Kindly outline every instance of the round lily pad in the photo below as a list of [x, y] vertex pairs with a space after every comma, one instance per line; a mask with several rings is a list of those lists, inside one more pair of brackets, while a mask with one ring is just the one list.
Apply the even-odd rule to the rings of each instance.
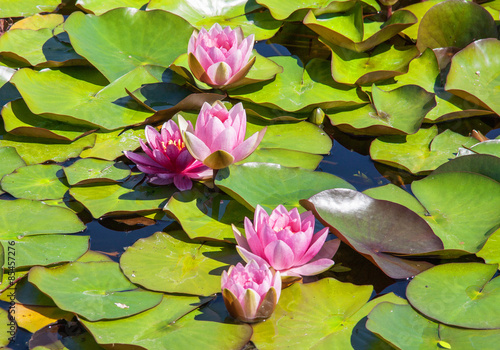
[[86, 228], [74, 212], [68, 209], [46, 205], [40, 202], [24, 199], [19, 199], [15, 200], [0, 200], [0, 239], [5, 240], [15, 239], [24, 237], [25, 235], [44, 234], [73, 233], [81, 231]]
[[300, 202], [305, 208], [314, 212], [317, 218], [341, 239], [378, 266], [389, 276], [393, 278], [407, 278], [433, 266], [429, 263], [414, 259], [410, 260], [394, 256], [394, 253], [416, 255], [443, 249], [443, 244], [426, 222], [415, 213], [404, 206], [386, 201], [374, 199], [362, 193], [347, 189], [333, 189], [318, 193], [307, 200], [303, 200]]
[[96, 182], [119, 182], [130, 176], [131, 172], [129, 167], [125, 164], [121, 162], [114, 163], [116, 162], [97, 159], [88, 158], [86, 159], [81, 159], [74, 163], [68, 167], [64, 168], [64, 172], [70, 185], [81, 185]]
[[131, 8], [117, 8], [105, 13], [100, 16], [86, 15], [80, 12], [73, 12], [65, 22], [64, 29], [69, 35], [72, 44], [77, 53], [83, 56], [105, 75], [112, 82], [139, 66], [152, 65], [167, 67], [181, 54], [187, 52], [187, 45], [193, 29], [189, 23], [177, 16], [164, 11], [141, 11]]
[[477, 104], [484, 105], [497, 114], [500, 114], [500, 91], [498, 87], [500, 86], [500, 40], [496, 39], [483, 39], [474, 42], [458, 53], [453, 57], [445, 88], [448, 91], [472, 102]]
[[[404, 300], [397, 297], [391, 293], [368, 302], [372, 292], [372, 286], [358, 286], [348, 283], [343, 283], [331, 278], [324, 278], [317, 282], [305, 284], [294, 284], [290, 287], [282, 290], [279, 302], [272, 316], [264, 322], [253, 325], [254, 332], [251, 340], [259, 350], [280, 349], [285, 343], [289, 348], [302, 349], [352, 349], [351, 340], [354, 328], [363, 323], [363, 318], [378, 304], [385, 301], [391, 301], [395, 303], [404, 303]], [[371, 346], [366, 348], [388, 348], [377, 342], [377, 338], [373, 336]]]
[[448, 47], [463, 48], [475, 40], [486, 38], [496, 38], [498, 34], [494, 20], [487, 10], [473, 2], [462, 0], [455, 0], [451, 1], [445, 1], [434, 6], [428, 10], [420, 22], [418, 34], [417, 46], [421, 52], [427, 48], [439, 48]]
[[497, 270], [497, 265], [490, 265], [478, 263], [452, 263], [436, 266], [418, 275], [411, 281], [407, 288], [407, 297], [412, 306], [425, 315], [442, 323], [461, 327], [479, 329], [500, 329], [500, 320], [498, 316], [500, 301], [500, 278], [492, 278]]
[[61, 199], [69, 188], [65, 183], [63, 168], [59, 165], [51, 164], [45, 165], [37, 164], [18, 168], [14, 173], [4, 176], [1, 182], [2, 189], [15, 197], [20, 198], [37, 200], [56, 199]]
[[151, 237], [140, 239], [121, 256], [120, 265], [125, 274], [131, 281], [151, 290], [161, 291], [171, 293], [178, 293], [200, 295], [209, 295], [221, 291], [220, 278], [222, 271], [242, 261], [233, 245], [204, 243], [187, 240], [182, 232], [168, 234], [161, 232], [157, 232]]
[[74, 262], [58, 267], [49, 269], [41, 267], [34, 267], [30, 271], [28, 280], [36, 286], [44, 293], [50, 296], [59, 308], [81, 315], [87, 319], [93, 321], [126, 317], [142, 312], [159, 304], [162, 299], [162, 294], [144, 290], [131, 283], [122, 273], [117, 263], [111, 262]]
[[213, 350], [230, 350], [243, 348], [248, 342], [252, 333], [251, 327], [246, 324], [232, 324], [209, 311], [197, 310], [200, 305], [200, 299], [196, 297], [169, 295], [164, 295], [163, 300], [158, 306], [137, 315], [117, 320], [93, 322], [81, 320], [83, 324], [101, 345], [120, 346], [124, 344], [130, 344], [146, 349], [169, 350], [183, 350], [187, 348]]
[[469, 350], [494, 349], [500, 340], [500, 330], [479, 330], [451, 327], [434, 322], [424, 317], [408, 305], [399, 305], [384, 302], [376, 306], [368, 315], [367, 328], [373, 332], [376, 333], [387, 341], [401, 349], [415, 350], [420, 349], [438, 349]]
[[273, 210], [280, 204], [284, 205], [289, 210], [294, 207], [298, 207], [300, 211], [299, 199], [308, 198], [319, 191], [339, 187], [344, 188], [355, 189], [352, 185], [338, 177], [327, 173], [315, 172], [300, 168], [287, 168], [277, 164], [263, 163], [246, 163], [241, 165], [232, 165], [227, 168], [219, 170], [215, 179], [215, 184], [241, 203], [253, 211], [258, 204], [270, 211]]

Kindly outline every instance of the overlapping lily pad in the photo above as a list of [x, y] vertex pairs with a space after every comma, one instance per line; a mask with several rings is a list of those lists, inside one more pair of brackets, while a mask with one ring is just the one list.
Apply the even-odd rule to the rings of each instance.
[[490, 265], [478, 263], [453, 263], [437, 266], [416, 276], [409, 284], [407, 290], [407, 297], [412, 306], [425, 315], [440, 322], [461, 327], [479, 329], [500, 329], [500, 320], [498, 316], [498, 308], [500, 300], [500, 278], [492, 278], [497, 271], [497, 265]]
[[2, 8], [0, 8], [0, 18], [15, 17], [23, 17], [28, 16], [42, 12], [50, 12], [54, 11], [58, 7], [62, 0], [26, 0], [21, 3], [17, 0], [5, 0], [2, 4]]
[[81, 159], [71, 165], [71, 166], [64, 168], [64, 172], [70, 185], [81, 185], [96, 182], [119, 182], [130, 176], [131, 172], [129, 167], [123, 163], [90, 158], [85, 159]]
[[500, 139], [495, 139], [491, 140], [488, 140], [480, 142], [467, 149], [468, 148], [460, 148], [458, 156], [461, 156], [471, 154], [480, 154], [491, 155], [496, 157], [500, 157]]
[[83, 56], [95, 66], [109, 81], [113, 81], [140, 66], [149, 65], [158, 65], [166, 68], [173, 62], [176, 57], [187, 51], [187, 44], [193, 28], [181, 18], [164, 11], [141, 11], [131, 8], [117, 8], [100, 16], [86, 15], [80, 12], [74, 12], [65, 22], [64, 29], [69, 35], [72, 44], [77, 53]]
[[42, 163], [46, 161], [51, 160], [58, 162], [62, 162], [72, 157], [76, 157], [86, 148], [92, 147], [95, 142], [95, 135], [89, 135], [79, 139], [69, 144], [45, 139], [18, 136], [8, 134], [3, 136], [3, 139], [0, 139], [0, 147], [13, 147], [27, 165]]
[[[243, 228], [243, 221], [244, 217], [252, 217], [253, 213], [239, 203], [227, 196], [218, 194], [212, 195], [193, 189], [194, 190], [181, 192], [173, 195], [163, 209], [174, 217], [181, 224], [183, 229], [191, 239], [200, 239], [221, 240], [235, 242], [231, 223], [240, 228]], [[219, 207], [224, 202], [224, 208]]]
[[463, 172], [449, 172], [451, 173], [432, 174], [421, 180], [413, 182], [411, 188], [415, 198], [396, 186], [384, 186], [371, 189], [366, 192], [373, 198], [382, 199], [399, 203], [411, 209], [420, 215], [431, 227], [436, 235], [443, 241], [445, 249], [455, 249], [475, 253], [481, 248], [488, 238], [500, 225], [500, 214], [497, 209], [500, 202], [500, 183], [482, 175]]
[[7, 250], [11, 247], [10, 251], [15, 251], [15, 258], [16, 268], [20, 268], [37, 265], [43, 266], [66, 261], [74, 261], [84, 254], [88, 250], [89, 242], [89, 236], [84, 236], [56, 235], [52, 236], [44, 235], [29, 236], [2, 241]]
[[218, 171], [215, 181], [216, 185], [248, 208], [253, 211], [258, 203], [267, 210], [274, 210], [280, 203], [290, 210], [293, 206], [300, 208], [299, 199], [307, 198], [321, 190], [330, 189], [339, 187], [344, 188], [354, 189], [352, 185], [338, 177], [330, 174], [319, 172], [315, 172], [300, 168], [289, 168], [281, 166], [277, 164], [265, 163], [247, 163], [240, 165], [234, 165]]
[[406, 85], [395, 89], [391, 91], [384, 91], [373, 84], [372, 91], [372, 99], [373, 103], [360, 107], [345, 109], [341, 110], [337, 113], [329, 113], [328, 115], [333, 125], [346, 132], [365, 135], [396, 134], [404, 133], [409, 134], [415, 133], [419, 128], [426, 115], [435, 105], [434, 95], [415, 85]]
[[135, 175], [125, 182], [121, 184], [112, 184], [89, 186], [71, 188], [70, 193], [74, 198], [85, 206], [91, 213], [94, 218], [98, 218], [104, 215], [115, 215], [135, 213], [141, 213], [157, 211], [165, 204], [168, 199], [177, 189], [173, 186], [151, 186], [145, 183], [138, 184], [144, 177]]
[[427, 262], [415, 260], [408, 260], [396, 257], [393, 253], [417, 255], [442, 249], [444, 244], [433, 232], [429, 225], [416, 214], [402, 205], [374, 199], [362, 193], [347, 189], [333, 189], [318, 193], [307, 200], [299, 202], [307, 209], [313, 211], [324, 225], [328, 225], [335, 234], [344, 241], [377, 265], [389, 276], [393, 278], [404, 278], [412, 276], [432, 266]]
[[351, 0], [329, 0], [313, 1], [291, 0], [284, 2], [277, 0], [257, 0], [258, 3], [267, 7], [275, 19], [284, 20], [294, 14], [294, 19], [300, 10], [305, 11], [313, 9], [316, 14], [326, 12], [324, 13], [340, 12], [348, 10], [355, 5], [356, 2]]
[[476, 255], [484, 259], [485, 262], [489, 264], [500, 264], [500, 256], [498, 253], [500, 250], [500, 228], [490, 236], [485, 244], [481, 249]]
[[35, 267], [30, 270], [29, 281], [35, 285], [43, 292], [51, 297], [59, 308], [79, 314], [92, 321], [120, 318], [136, 314], [158, 305], [162, 299], [162, 294], [144, 290], [131, 283], [122, 273], [117, 263], [111, 262], [74, 262], [58, 267], [49, 269], [41, 267]]
[[447, 130], [438, 135], [438, 129], [435, 125], [427, 129], [422, 128], [412, 135], [402, 136], [382, 136], [373, 141], [370, 147], [370, 155], [373, 160], [404, 169], [414, 174], [430, 172], [454, 157], [458, 153], [458, 149], [463, 146], [470, 147], [478, 141], [471, 137], [466, 137], [449, 130]]
[[418, 30], [422, 19], [426, 12], [432, 7], [438, 3], [439, 3], [445, 0], [429, 0], [427, 1], [414, 3], [404, 7], [404, 9], [414, 14], [418, 21], [417, 23], [403, 30], [402, 32], [415, 42], [418, 36]]
[[200, 295], [209, 295], [220, 291], [220, 278], [223, 270], [227, 270], [230, 265], [236, 265], [241, 260], [233, 245], [220, 243], [216, 244], [204, 243], [187, 240], [183, 232], [178, 231], [169, 233], [158, 232], [148, 238], [140, 239], [121, 256], [120, 265], [125, 275], [133, 282], [151, 290], [161, 291], [171, 293], [178, 293]]
[[81, 231], [85, 229], [85, 225], [80, 221], [75, 213], [68, 209], [57, 207], [49, 206], [37, 201], [33, 201], [25, 199], [18, 199], [16, 200], [0, 200], [0, 239], [7, 240], [21, 238], [27, 235], [44, 234], [73, 233]]
[[[161, 76], [165, 68], [155, 66], [140, 66], [108, 85], [107, 81], [99, 72], [92, 68], [66, 68], [59, 70], [44, 70], [37, 72], [30, 69], [24, 69], [17, 72], [11, 80], [19, 90], [30, 110], [36, 114], [41, 114], [49, 118], [86, 126], [96, 126], [111, 130], [134, 124], [140, 123], [152, 115], [151, 111], [145, 109], [127, 95], [125, 89], [134, 90], [143, 84], [161, 81]], [[52, 95], [54, 99], [46, 99], [47, 94]]]
[[233, 324], [222, 319], [208, 310], [196, 310], [200, 304], [200, 299], [196, 297], [165, 295], [162, 302], [155, 308], [134, 316], [118, 320], [91, 322], [81, 320], [84, 325], [102, 345], [109, 344], [114, 344], [118, 346], [122, 344], [132, 344], [146, 349], [171, 350], [183, 350], [187, 348], [202, 348], [208, 350], [229, 350], [243, 348], [248, 341], [252, 333], [251, 327], [246, 324]]
[[17, 198], [37, 200], [58, 199], [62, 198], [68, 189], [64, 179], [64, 174], [61, 166], [53, 164], [42, 165], [37, 164], [18, 168], [15, 173], [4, 176], [1, 182], [2, 189]]
[[250, 101], [267, 106], [276, 108], [277, 107], [287, 111], [311, 110], [317, 106], [328, 108], [339, 106], [347, 106], [367, 103], [356, 94], [356, 89], [339, 84], [331, 79], [329, 71], [330, 69], [329, 64], [326, 60], [312, 59], [304, 68], [300, 60], [293, 56], [277, 56], [272, 58], [276, 63], [283, 67], [284, 71], [276, 77], [273, 81], [245, 86], [228, 92], [231, 97]]
[[3, 161], [0, 164], [0, 180], [3, 176], [11, 173], [18, 168], [26, 165], [22, 158], [19, 156], [14, 147], [0, 147], [0, 157]]
[[251, 34], [255, 35], [256, 40], [262, 40], [271, 38], [279, 29], [283, 22], [274, 19], [268, 11], [255, 11], [263, 8], [255, 2], [247, 0], [220, 0], [215, 2], [210, 0], [193, 1], [187, 0], [171, 0], [167, 2], [162, 0], [151, 0], [148, 5], [148, 10], [157, 9], [161, 9], [175, 14], [185, 19], [193, 26], [199, 29], [203, 26], [207, 29], [211, 27], [214, 23], [218, 23], [224, 26], [231, 26], [231, 28], [241, 27], [246, 37]]
[[335, 81], [345, 84], [355, 84], [359, 85], [370, 84], [379, 80], [388, 79], [406, 72], [409, 62], [419, 54], [418, 49], [414, 46], [406, 46], [400, 47], [383, 44], [378, 45], [370, 54], [366, 53], [360, 53], [340, 47], [327, 41], [323, 41], [332, 51], [331, 73]]
[[113, 160], [123, 155], [123, 151], [133, 151], [139, 147], [139, 139], [145, 139], [144, 130], [142, 127], [137, 129], [129, 129], [125, 130], [121, 129], [110, 132], [106, 132], [102, 131], [94, 134], [95, 136], [95, 143], [93, 147], [85, 150], [80, 154], [80, 157], [85, 158], [97, 158], [105, 160]]
[[486, 154], [470, 154], [458, 156], [443, 164], [434, 170], [433, 174], [448, 172], [455, 172], [459, 171], [477, 173], [491, 178], [499, 182], [500, 182], [500, 158], [498, 157]]
[[420, 22], [418, 34], [417, 46], [421, 52], [428, 48], [441, 48], [452, 47], [461, 49], [476, 40], [486, 38], [496, 38], [498, 34], [494, 20], [490, 14], [483, 8], [473, 2], [462, 0], [455, 0], [451, 1], [447, 1], [437, 4], [427, 11], [425, 15]]
[[[348, 283], [343, 283], [331, 278], [326, 278], [314, 283], [304, 284], [295, 284], [282, 291], [279, 302], [273, 315], [264, 322], [253, 325], [254, 333], [251, 340], [259, 350], [277, 349], [286, 347], [300, 349], [354, 349], [351, 340], [354, 328], [363, 327], [363, 318], [378, 304], [385, 301], [389, 301], [400, 304], [405, 302], [391, 293], [368, 302], [372, 292], [372, 286], [358, 286]], [[370, 336], [366, 349], [373, 348], [387, 349], [387, 345], [375, 336]], [[328, 296], [328, 298], [318, 298], [318, 295]]]
[[411, 12], [404, 10], [395, 11], [386, 23], [374, 21], [368, 16], [365, 21], [363, 14], [363, 6], [361, 2], [356, 2], [354, 6], [344, 13], [330, 14], [316, 17], [311, 10], [305, 17], [303, 23], [318, 34], [327, 41], [344, 48], [358, 52], [363, 52], [369, 50], [396, 35], [401, 31], [417, 22], [417, 19]]
[[105, 1], [97, 0], [77, 0], [75, 5], [83, 10], [88, 13], [99, 15], [119, 7], [127, 7], [131, 8], [140, 9], [148, 4], [148, 0], [109, 0]]
[[474, 42], [458, 53], [453, 57], [445, 88], [448, 91], [470, 101], [477, 104], [484, 105], [497, 114], [500, 114], [500, 41], [497, 39], [483, 39]]
[[24, 101], [21, 99], [7, 103], [2, 110], [2, 115], [6, 131], [12, 134], [16, 135], [40, 138], [47, 138], [65, 141], [72, 141], [90, 131], [90, 128], [68, 124], [42, 117], [31, 112]]
[[391, 303], [381, 303], [374, 308], [368, 316], [367, 328], [373, 332], [378, 334], [387, 341], [401, 349], [415, 350], [420, 349], [433, 349], [437, 350], [442, 349], [466, 350], [475, 349], [494, 349], [500, 340], [500, 330], [479, 330], [451, 327], [434, 322], [424, 317], [413, 309], [408, 305], [398, 305]]

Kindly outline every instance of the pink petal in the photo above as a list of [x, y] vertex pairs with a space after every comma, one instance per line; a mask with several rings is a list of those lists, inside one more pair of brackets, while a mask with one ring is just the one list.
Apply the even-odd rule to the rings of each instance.
[[149, 125], [147, 125], [145, 129], [145, 133], [146, 139], [149, 145], [152, 149], [159, 148], [161, 147], [161, 137], [159, 133], [156, 129]]
[[218, 150], [213, 148], [213, 144], [215, 140], [225, 129], [224, 125], [220, 119], [214, 116], [207, 123], [204, 129], [200, 134], [198, 128], [197, 130], [198, 134], [196, 135], [207, 145], [211, 152]]
[[254, 226], [256, 231], [259, 232], [261, 228], [264, 225], [269, 221], [269, 216], [267, 212], [259, 205], [257, 205], [254, 214]]
[[208, 67], [206, 71], [209, 77], [217, 86], [221, 86], [225, 85], [234, 74], [233, 73], [231, 67], [227, 63], [222, 61], [214, 64]]
[[208, 54], [201, 46], [197, 46], [194, 55], [199, 62], [203, 69], [207, 72], [208, 68], [214, 64], [213, 60], [211, 58]]
[[246, 235], [246, 239], [248, 243], [248, 245], [251, 251], [255, 254], [262, 257], [265, 257], [264, 252], [264, 248], [261, 241], [259, 237], [255, 231], [253, 226], [251, 222], [248, 218], [245, 217], [244, 222], [244, 226]]
[[248, 243], [246, 238], [245, 238], [234, 224], [232, 224], [232, 229], [236, 240], [238, 245], [248, 251], [249, 249], [250, 251], [250, 247]]
[[176, 175], [173, 179], [174, 185], [181, 191], [190, 190], [192, 187], [192, 180], [188, 177], [184, 175]]
[[231, 154], [236, 144], [236, 132], [231, 126], [222, 131], [216, 138], [212, 144], [210, 148], [212, 152], [219, 150], [223, 150]]
[[139, 142], [142, 149], [150, 158], [154, 158], [153, 153], [149, 147], [144, 143], [142, 139], [139, 139]]
[[272, 267], [277, 270], [283, 270], [288, 269], [293, 266], [294, 262], [294, 256], [293, 252], [290, 248], [285, 242], [277, 240], [272, 242], [268, 245], [264, 249], [266, 257]]
[[325, 271], [335, 264], [332, 260], [328, 259], [321, 259], [305, 264], [299, 267], [293, 267], [285, 271], [281, 271], [283, 276], [311, 276], [316, 275]]
[[232, 72], [236, 72], [241, 68], [242, 64], [242, 55], [241, 51], [237, 50], [236, 50], [228, 56], [225, 60], [225, 61], [231, 68]]
[[339, 247], [340, 243], [340, 239], [331, 239], [333, 240], [326, 241], [323, 245], [319, 252], [315, 255], [313, 259], [311, 259], [311, 262], [321, 259], [331, 259], [336, 253]]
[[169, 158], [169, 159], [172, 163], [173, 164], [175, 160], [178, 156], [180, 153], [180, 151], [178, 147], [173, 144], [168, 144], [165, 149], [164, 151], [165, 156]]
[[168, 157], [166, 156], [160, 151], [156, 149], [152, 151], [154, 152], [153, 153], [155, 161], [157, 162], [166, 169], [170, 170], [168, 171], [173, 171], [174, 169], [174, 165]]
[[186, 148], [184, 148], [178, 155], [175, 161], [176, 169], [179, 173], [185, 170], [189, 165], [195, 161], [195, 160]]
[[290, 247], [293, 252], [295, 261], [300, 261], [301, 258], [305, 253], [308, 249], [310, 245], [311, 239], [306, 233], [302, 232], [298, 232], [293, 234], [292, 234], [290, 238], [286, 240], [284, 240], [286, 244]]
[[324, 244], [328, 234], [328, 228], [325, 228], [320, 231], [313, 235], [313, 236], [310, 247], [309, 248], [306, 252], [296, 263], [296, 265], [302, 265], [308, 262], [316, 256], [316, 255], [321, 249], [323, 245]]
[[252, 261], [250, 260], [255, 260], [258, 265], [261, 265], [270, 266], [268, 262], [264, 259], [252, 253], [244, 248], [240, 246], [236, 246], [236, 248], [239, 254], [242, 258], [244, 260], [247, 262]]
[[254, 47], [255, 37], [253, 33], [246, 38], [242, 41], [246, 41], [246, 45], [245, 52], [242, 45], [240, 47], [243, 52], [243, 54], [242, 61], [247, 63], [252, 53], [253, 47]]
[[203, 180], [211, 178], [213, 175], [213, 170], [203, 165], [203, 163], [196, 161], [197, 165], [194, 166], [183, 172], [184, 174], [194, 180]]
[[212, 48], [208, 49], [207, 53], [211, 59], [214, 64], [220, 62], [225, 61], [226, 57], [224, 55], [218, 47], [210, 47]]
[[124, 151], [124, 155], [129, 159], [135, 163], [139, 165], [142, 165], [155, 167], [159, 167], [160, 165], [149, 157], [140, 155], [132, 152], [126, 151]]
[[148, 182], [157, 185], [167, 185], [172, 183], [174, 178], [175, 174], [156, 174], [154, 175], [150, 175], [149, 178]]
[[266, 224], [258, 231], [257, 232], [260, 236], [261, 241], [264, 247], [268, 245], [272, 242], [277, 240], [277, 236], [275, 231], [274, 231], [272, 227], [267, 224]]
[[265, 134], [267, 127], [258, 132], [254, 134], [242, 143], [237, 146], [233, 151], [233, 155], [236, 162], [240, 161], [248, 157], [257, 147], [260, 143]]
[[185, 132], [184, 137], [185, 142], [186, 146], [193, 157], [198, 160], [202, 161], [211, 154], [210, 149], [206, 146], [204, 142], [190, 132]]
[[197, 37], [198, 36], [198, 32], [195, 30], [194, 30], [189, 40], [188, 45], [188, 54], [191, 53], [195, 53]]

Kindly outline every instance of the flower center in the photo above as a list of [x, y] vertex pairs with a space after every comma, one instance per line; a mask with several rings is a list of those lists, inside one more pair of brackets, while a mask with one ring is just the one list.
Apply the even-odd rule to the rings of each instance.
[[166, 151], [167, 146], [171, 144], [175, 145], [179, 150], [180, 151], [185, 148], [185, 145], [181, 138], [177, 140], [169, 140], [166, 145], [165, 142], [162, 141], [161, 143], [164, 151]]

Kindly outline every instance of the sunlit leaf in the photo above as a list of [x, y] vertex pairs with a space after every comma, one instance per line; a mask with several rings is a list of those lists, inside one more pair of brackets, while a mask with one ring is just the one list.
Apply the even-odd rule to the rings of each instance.
[[69, 166], [64, 168], [64, 172], [70, 185], [80, 185], [95, 182], [119, 182], [130, 176], [130, 169], [128, 166], [121, 162], [116, 163], [112, 161], [108, 161], [97, 159], [88, 158], [86, 159], [81, 159]]

